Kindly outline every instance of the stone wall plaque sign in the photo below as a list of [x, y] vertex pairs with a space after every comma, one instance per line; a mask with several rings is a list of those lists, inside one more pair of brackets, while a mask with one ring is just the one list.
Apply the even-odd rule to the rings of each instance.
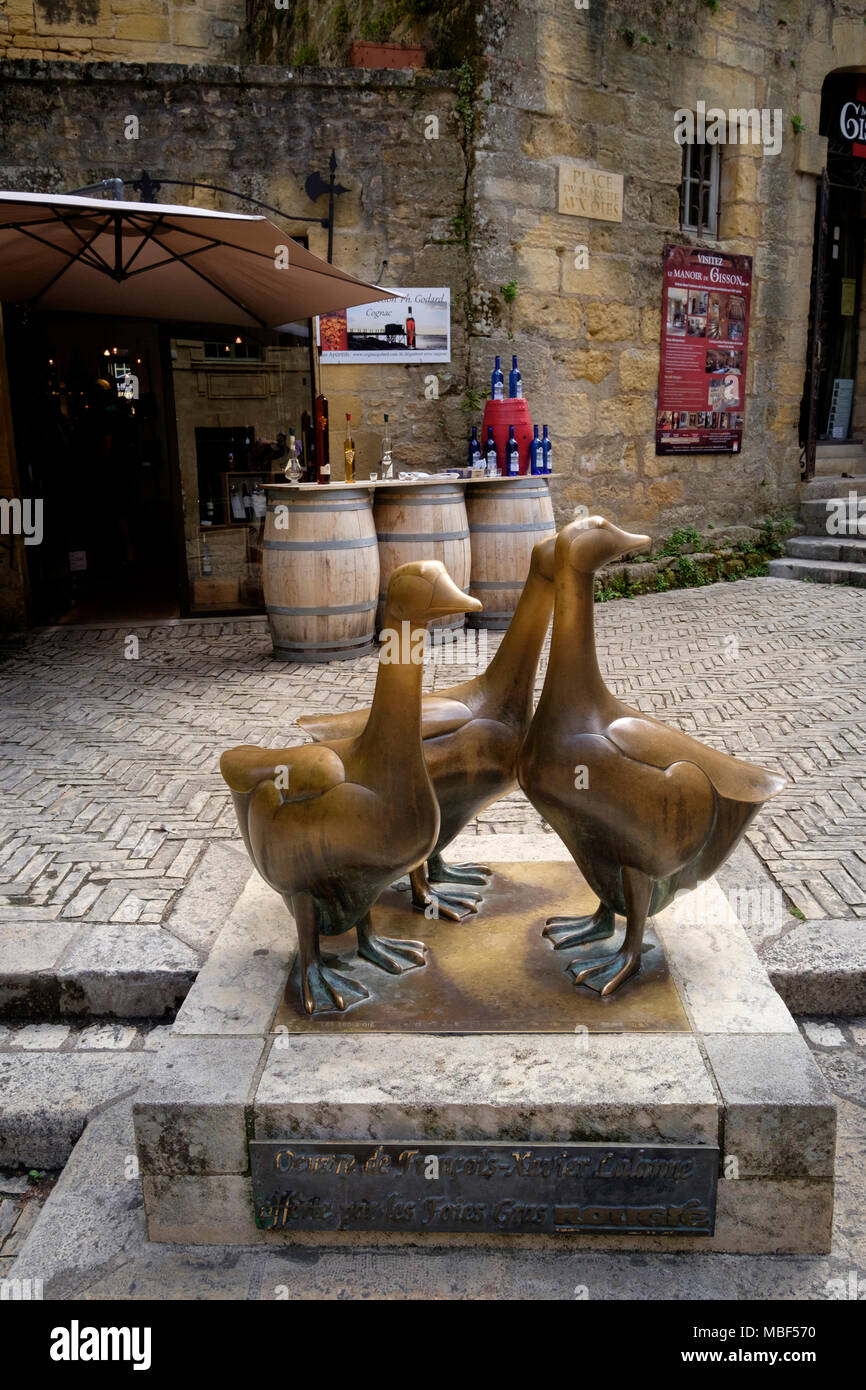
[[580, 165], [571, 161], [563, 161], [559, 163], [558, 208], [560, 213], [614, 222], [623, 222], [623, 175]]
[[719, 1155], [716, 1147], [683, 1145], [521, 1143], [517, 1142], [433, 1143], [415, 1139], [395, 1142], [357, 1141], [334, 1142], [250, 1141], [250, 1151], [256, 1223], [264, 1231], [392, 1231], [489, 1234], [618, 1233], [713, 1235]]

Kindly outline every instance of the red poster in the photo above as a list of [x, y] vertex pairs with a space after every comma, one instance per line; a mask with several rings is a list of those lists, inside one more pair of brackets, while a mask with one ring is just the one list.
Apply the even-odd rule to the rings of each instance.
[[683, 246], [667, 246], [664, 251], [662, 327], [656, 442], [656, 454], [739, 452], [742, 442], [752, 271], [752, 258]]

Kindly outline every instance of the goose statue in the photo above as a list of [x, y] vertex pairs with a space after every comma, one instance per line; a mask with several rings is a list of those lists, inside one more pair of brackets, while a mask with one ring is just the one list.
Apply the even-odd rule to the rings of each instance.
[[370, 995], [362, 984], [338, 973], [320, 957], [320, 938], [356, 929], [359, 955], [387, 972], [398, 973], [426, 964], [423, 942], [379, 938], [372, 929], [371, 909], [382, 889], [426, 859], [438, 841], [440, 811], [424, 758], [421, 736], [421, 696], [424, 636], [427, 624], [438, 617], [480, 610], [480, 602], [459, 590], [440, 561], [427, 560], [405, 564], [392, 573], [387, 596], [384, 626], [399, 639], [382, 647], [372, 708], [359, 733], [352, 737], [281, 749], [242, 746], [224, 753], [219, 766], [232, 794], [243, 839], [251, 859], [266, 882], [283, 897], [297, 924], [302, 1004], [308, 1014], [347, 1009]]
[[592, 917], [549, 919], [544, 933], [558, 949], [612, 937], [617, 913], [626, 916], [626, 931], [622, 947], [610, 955], [575, 961], [566, 968], [574, 981], [608, 996], [639, 970], [645, 922], [680, 893], [709, 878], [730, 854], [765, 801], [782, 791], [786, 779], [705, 745], [618, 700], [604, 683], [597, 662], [593, 627], [594, 573], [599, 567], [650, 543], [650, 537], [625, 532], [598, 515], [570, 523], [557, 536], [555, 556], [555, 603], [550, 655], [543, 691], [519, 759], [519, 782], [528, 798], [563, 841], [600, 903]]
[[[427, 860], [410, 873], [413, 904], [421, 912], [434, 905], [438, 915], [458, 921], [477, 910], [478, 894], [465, 885], [484, 884], [492, 871], [481, 864], [445, 865], [441, 855], [449, 843], [481, 810], [517, 787], [517, 757], [532, 716], [536, 671], [553, 608], [554, 536], [534, 546], [529, 573], [511, 622], [491, 662], [482, 673], [463, 683], [422, 697], [422, 733], [424, 754], [441, 811], [441, 824], [436, 844]], [[301, 716], [297, 723], [317, 740], [356, 736], [365, 725], [369, 712], [363, 709], [344, 713]], [[444, 883], [459, 885], [453, 889], [441, 887]]]

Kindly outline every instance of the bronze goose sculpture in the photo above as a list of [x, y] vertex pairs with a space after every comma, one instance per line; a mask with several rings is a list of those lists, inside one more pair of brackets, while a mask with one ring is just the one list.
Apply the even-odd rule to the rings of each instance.
[[407, 639], [388, 647], [388, 660], [380, 660], [372, 708], [359, 734], [352, 738], [280, 749], [241, 746], [223, 754], [220, 766], [233, 798], [244, 843], [260, 875], [283, 897], [297, 924], [303, 1008], [309, 1013], [346, 1008], [369, 996], [366, 989], [322, 963], [319, 936], [335, 936], [356, 928], [360, 956], [394, 974], [425, 964], [423, 943], [379, 938], [373, 933], [370, 910], [383, 888], [427, 858], [439, 834], [439, 808], [423, 756], [421, 736], [422, 637], [429, 621], [455, 613], [480, 610], [481, 603], [460, 591], [438, 560], [404, 564], [391, 575], [384, 622]]
[[616, 912], [626, 917], [625, 939], [614, 955], [569, 964], [571, 978], [607, 996], [639, 970], [645, 920], [665, 907], [678, 892], [693, 888], [712, 875], [731, 852], [764, 802], [784, 788], [786, 779], [707, 746], [622, 703], [607, 688], [598, 669], [593, 628], [594, 572], [602, 565], [649, 543], [649, 537], [627, 533], [597, 515], [565, 526], [556, 540], [555, 604], [550, 656], [542, 694], [519, 759], [519, 783], [529, 799], [563, 841], [600, 902], [593, 917], [549, 919], [545, 932], [557, 949], [609, 937], [614, 933]]
[[[553, 608], [554, 536], [533, 547], [530, 569], [518, 605], [498, 649], [485, 671], [468, 681], [422, 697], [422, 733], [425, 758], [440, 806], [441, 822], [438, 840], [428, 859], [410, 874], [414, 907], [421, 911], [435, 904], [439, 915], [458, 921], [477, 908], [477, 894], [465, 886], [442, 892], [439, 883], [484, 884], [491, 873], [488, 866], [475, 864], [445, 865], [441, 856], [446, 846], [481, 810], [514, 789], [517, 783], [517, 757], [532, 715], [536, 670]], [[317, 740], [353, 736], [364, 726], [368, 712], [364, 709], [340, 714], [302, 716], [297, 722]]]

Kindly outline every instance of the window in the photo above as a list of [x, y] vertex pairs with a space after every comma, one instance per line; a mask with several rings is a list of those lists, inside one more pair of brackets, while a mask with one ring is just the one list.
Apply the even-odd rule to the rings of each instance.
[[698, 235], [714, 238], [718, 236], [720, 168], [720, 148], [718, 144], [687, 144], [683, 145], [682, 181], [680, 191], [680, 225], [682, 230], [693, 232]]
[[206, 341], [204, 347], [204, 354], [206, 359], [229, 361], [250, 360], [261, 360], [261, 346], [257, 343], [234, 340], [234, 342], [220, 341]]

